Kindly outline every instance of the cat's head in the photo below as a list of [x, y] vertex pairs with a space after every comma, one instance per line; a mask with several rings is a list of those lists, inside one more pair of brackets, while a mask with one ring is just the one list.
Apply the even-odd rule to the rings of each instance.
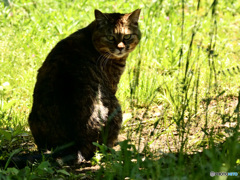
[[93, 33], [92, 39], [95, 47], [102, 55], [107, 54], [112, 56], [117, 59], [128, 55], [132, 51], [134, 50], [136, 46], [139, 42], [141, 37], [141, 33], [138, 27], [138, 21], [141, 9], [137, 9], [131, 13], [126, 14], [114, 13], [103, 13], [98, 10], [95, 10], [95, 19], [96, 27]]

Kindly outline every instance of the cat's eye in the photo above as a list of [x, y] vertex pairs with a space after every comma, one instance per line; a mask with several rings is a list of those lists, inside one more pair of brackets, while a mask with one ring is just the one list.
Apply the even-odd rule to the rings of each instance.
[[130, 34], [126, 34], [128, 35], [124, 35], [124, 40], [127, 40], [131, 39], [132, 35]]
[[114, 36], [109, 35], [105, 37], [110, 41], [114, 41], [115, 40]]

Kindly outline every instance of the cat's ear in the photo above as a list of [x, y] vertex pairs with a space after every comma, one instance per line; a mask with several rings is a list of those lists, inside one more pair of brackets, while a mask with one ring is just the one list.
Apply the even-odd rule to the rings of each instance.
[[138, 24], [139, 17], [140, 15], [141, 9], [136, 9], [136, 10], [129, 14], [128, 19], [131, 23], [137, 26]]
[[108, 20], [107, 16], [100, 11], [96, 9], [95, 10], [95, 18], [99, 25], [100, 24], [105, 24]]

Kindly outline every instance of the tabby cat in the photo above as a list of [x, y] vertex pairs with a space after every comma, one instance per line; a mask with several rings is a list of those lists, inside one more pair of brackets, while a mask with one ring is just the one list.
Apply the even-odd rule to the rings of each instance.
[[29, 117], [29, 123], [32, 134], [39, 150], [43, 151], [55, 149], [61, 149], [60, 154], [73, 154], [75, 159], [80, 162], [84, 159], [88, 160], [93, 156], [96, 149], [92, 142], [104, 143], [111, 148], [116, 140], [121, 127], [122, 117], [121, 107], [115, 95], [117, 90], [117, 86], [126, 64], [126, 60], [130, 52], [134, 50], [141, 38], [141, 34], [138, 25], [138, 21], [140, 13], [140, 8], [129, 14], [112, 13], [103, 13], [95, 9], [95, 19], [91, 24], [84, 28], [77, 31], [59, 42], [52, 50], [39, 70], [33, 96], [33, 103], [32, 110]]

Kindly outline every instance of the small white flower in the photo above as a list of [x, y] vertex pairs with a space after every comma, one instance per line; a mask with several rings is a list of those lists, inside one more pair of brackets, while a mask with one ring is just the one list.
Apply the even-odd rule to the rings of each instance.
[[11, 84], [8, 82], [6, 82], [1, 85], [4, 87], [9, 86]]

